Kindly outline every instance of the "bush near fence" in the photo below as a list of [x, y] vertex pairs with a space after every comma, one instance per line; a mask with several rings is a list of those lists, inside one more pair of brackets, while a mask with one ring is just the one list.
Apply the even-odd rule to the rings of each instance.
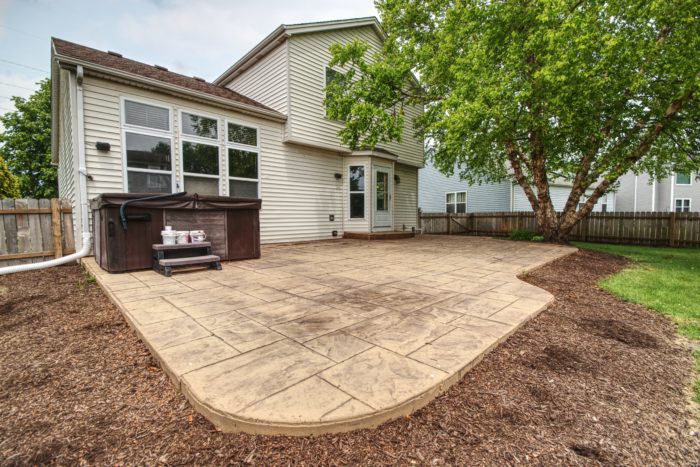
[[[599, 213], [595, 212], [581, 220], [573, 230], [569, 238], [574, 241], [580, 241], [658, 246], [689, 247], [700, 247], [700, 213], [650, 212], [615, 212]], [[428, 234], [454, 234], [484, 236], [506, 236], [516, 228], [541, 233], [533, 212], [482, 212], [477, 213], [423, 213], [419, 216], [422, 232]]]
[[55, 198], [53, 199], [4, 199], [0, 201], [0, 267], [12, 265], [38, 262], [67, 255], [75, 252], [72, 210], [70, 201]]

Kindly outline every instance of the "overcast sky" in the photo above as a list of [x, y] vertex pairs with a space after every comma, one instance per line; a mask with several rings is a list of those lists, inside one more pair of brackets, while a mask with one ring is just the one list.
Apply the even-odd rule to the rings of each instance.
[[17, 95], [27, 97], [36, 87], [35, 83], [48, 75], [50, 68], [50, 37], [53, 36], [99, 49], [116, 51], [129, 58], [151, 64], [158, 64], [183, 74], [200, 76], [211, 81], [278, 26], [283, 24], [377, 15], [372, 0], [103, 0], [0, 0], [0, 114], [14, 109], [9, 97]]

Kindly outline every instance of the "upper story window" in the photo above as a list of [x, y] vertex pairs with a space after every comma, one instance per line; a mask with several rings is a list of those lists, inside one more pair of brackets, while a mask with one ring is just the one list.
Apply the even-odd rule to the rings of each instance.
[[690, 212], [691, 206], [691, 199], [683, 199], [677, 198], [675, 201], [675, 212]]
[[259, 198], [259, 168], [258, 129], [228, 121], [227, 126], [228, 176], [229, 196], [249, 198]]
[[170, 131], [170, 108], [128, 100], [123, 101], [126, 186], [126, 192], [137, 193], [170, 193], [173, 189], [172, 143], [172, 135]]
[[690, 173], [676, 173], [675, 176], [676, 181], [676, 185], [691, 185], [692, 181], [692, 177]]
[[328, 91], [328, 86], [338, 86], [342, 89], [346, 83], [346, 75], [339, 71], [333, 69], [329, 67], [326, 67], [325, 72], [326, 94], [326, 101], [328, 105], [330, 99], [330, 95]]
[[465, 213], [467, 205], [467, 194], [465, 190], [460, 192], [450, 192], [446, 193], [445, 204], [447, 213]]

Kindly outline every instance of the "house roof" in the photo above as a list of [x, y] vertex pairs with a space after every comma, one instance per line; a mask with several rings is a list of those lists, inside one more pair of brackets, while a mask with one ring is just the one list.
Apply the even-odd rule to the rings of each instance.
[[367, 26], [372, 27], [381, 38], [386, 37], [377, 18], [373, 16], [366, 17], [327, 21], [292, 24], [282, 24], [217, 78], [213, 81], [216, 84], [222, 85], [226, 84], [291, 36], [297, 34], [302, 34]]
[[285, 119], [283, 115], [256, 101], [220, 85], [207, 82], [203, 79], [183, 75], [170, 71], [163, 67], [147, 64], [126, 58], [114, 52], [105, 52], [57, 38], [52, 38], [53, 53], [55, 58], [60, 62], [82, 65], [87, 69], [93, 68], [106, 73], [117, 73], [124, 77], [136, 80], [147, 80], [151, 85], [172, 88], [176, 88], [184, 94], [196, 94], [198, 98], [212, 99], [239, 109], [278, 119]]

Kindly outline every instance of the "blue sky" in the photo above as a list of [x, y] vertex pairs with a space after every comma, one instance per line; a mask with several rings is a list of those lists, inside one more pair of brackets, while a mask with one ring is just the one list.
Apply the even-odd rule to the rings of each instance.
[[13, 109], [12, 102], [8, 98], [15, 95], [26, 97], [31, 94], [37, 81], [47, 76], [50, 68], [50, 37], [54, 36], [99, 49], [116, 51], [129, 58], [152, 64], [158, 64], [187, 75], [197, 75], [211, 81], [280, 24], [377, 15], [372, 0], [257, 0], [251, 1], [229, 0], [78, 0], [72, 1], [40, 0], [0, 0], [0, 114]]

